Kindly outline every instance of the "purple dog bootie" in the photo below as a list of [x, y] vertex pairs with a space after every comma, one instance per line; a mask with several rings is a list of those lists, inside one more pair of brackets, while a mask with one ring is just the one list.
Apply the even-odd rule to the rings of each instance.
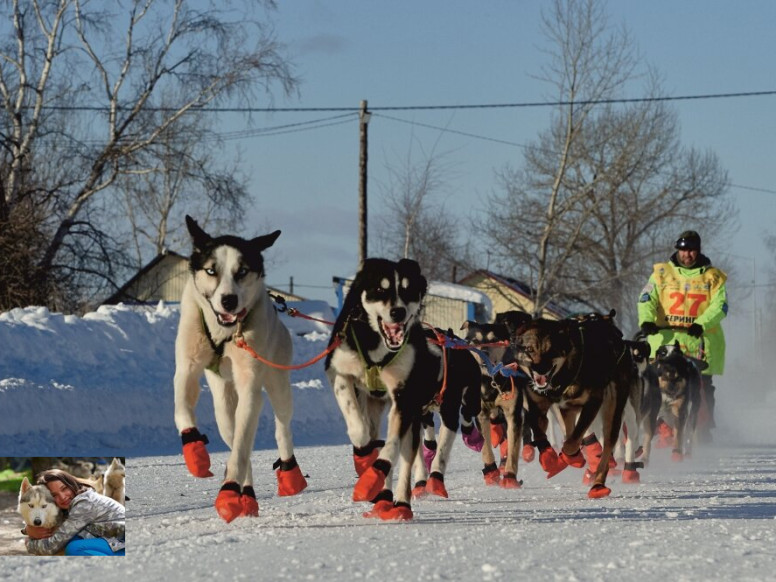
[[467, 427], [466, 425], [462, 425], [461, 432], [463, 441], [467, 447], [477, 452], [481, 451], [484, 444], [484, 440], [476, 425], [473, 423]]
[[436, 454], [437, 449], [437, 445], [436, 441], [430, 441], [424, 439], [422, 445], [422, 450], [423, 458], [426, 469], [430, 472], [431, 465]]

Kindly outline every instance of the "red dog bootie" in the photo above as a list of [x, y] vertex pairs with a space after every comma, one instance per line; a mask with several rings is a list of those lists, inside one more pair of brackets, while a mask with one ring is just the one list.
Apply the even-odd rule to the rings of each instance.
[[213, 473], [210, 470], [210, 460], [208, 452], [205, 446], [209, 442], [207, 436], [199, 433], [197, 427], [193, 427], [184, 430], [181, 434], [183, 456], [187, 467], [190, 473], [196, 477], [203, 478], [212, 477]]
[[544, 440], [535, 443], [540, 452], [539, 457], [540, 464], [547, 474], [548, 479], [559, 473], [567, 467], [567, 463], [563, 459], [559, 457], [555, 450], [551, 447], [548, 441]]
[[525, 462], [529, 463], [533, 461], [535, 457], [535, 451], [534, 447], [530, 444], [527, 443], [523, 445], [522, 452], [522, 457]]
[[636, 468], [643, 467], [643, 463], [639, 462], [632, 463], [625, 463], [621, 478], [623, 483], [632, 484], [640, 484], [640, 475]]
[[482, 469], [483, 474], [486, 485], [491, 486], [498, 486], [500, 483], [501, 475], [499, 470], [495, 463], [491, 463]]
[[380, 440], [374, 440], [363, 447], [353, 447], [353, 454], [354, 466], [358, 477], [363, 475], [366, 470], [371, 467], [374, 462], [378, 458], [380, 450], [378, 450], [384, 446], [384, 441]]
[[516, 474], [512, 473], [505, 473], [500, 483], [500, 487], [507, 489], [517, 489], [521, 488], [522, 484], [522, 480], [517, 480]]
[[448, 493], [444, 484], [444, 478], [442, 474], [438, 472], [433, 472], [429, 477], [426, 486], [426, 491], [430, 494], [436, 495], [441, 497], [448, 498]]
[[593, 483], [595, 473], [588, 468], [586, 468], [583, 477], [582, 483], [585, 485], [589, 485]]
[[393, 501], [385, 500], [380, 500], [375, 503], [371, 510], [361, 514], [365, 518], [378, 518], [382, 519], [382, 516], [392, 510], [394, 506]]
[[392, 507], [380, 513], [378, 517], [382, 520], [387, 521], [405, 521], [413, 519], [413, 513], [409, 504], [401, 502], [395, 502]]
[[658, 440], [656, 444], [656, 448], [667, 448], [673, 446], [674, 436], [673, 429], [668, 424], [662, 420], [659, 420], [656, 429]]
[[376, 497], [383, 488], [385, 484], [386, 477], [391, 468], [391, 464], [387, 461], [383, 459], [377, 459], [359, 478], [354, 488], [353, 497], [353, 501], [369, 501]]
[[684, 455], [677, 449], [673, 449], [672, 452], [671, 460], [674, 462], [682, 462], [684, 459]]
[[289, 496], [297, 494], [307, 487], [307, 482], [298, 465], [294, 455], [289, 459], [285, 461], [277, 459], [272, 468], [276, 470], [276, 475], [278, 483], [278, 489], [277, 494], [280, 496]]
[[603, 449], [595, 434], [592, 434], [584, 438], [581, 442], [582, 446], [582, 450], [586, 459], [591, 472], [595, 473], [599, 464]]
[[584, 457], [580, 450], [572, 455], [567, 455], [562, 451], [559, 456], [562, 461], [566, 464], [573, 467], [577, 468], [581, 468], [585, 466], [586, 462]]
[[588, 491], [588, 497], [592, 499], [596, 499], [605, 497], [611, 495], [611, 489], [602, 484], [596, 484]]
[[229, 523], [242, 514], [243, 508], [240, 486], [235, 481], [230, 481], [223, 484], [214, 503], [215, 508], [220, 517]]
[[362, 513], [362, 516], [366, 518], [380, 518], [381, 515], [391, 510], [394, 505], [394, 500], [392, 490], [384, 489], [375, 497], [370, 501], [374, 504], [372, 509], [366, 512]]
[[254, 490], [252, 486], [245, 486], [242, 490], [241, 498], [240, 498], [242, 509], [240, 516], [243, 517], [258, 517], [259, 513], [259, 506], [255, 496]]
[[420, 499], [425, 497], [428, 495], [428, 491], [426, 490], [427, 480], [421, 480], [416, 483], [411, 492], [411, 497], [414, 501], [414, 499]]
[[503, 424], [499, 423], [491, 423], [491, 443], [494, 447], [502, 444], [506, 438], [506, 435]]

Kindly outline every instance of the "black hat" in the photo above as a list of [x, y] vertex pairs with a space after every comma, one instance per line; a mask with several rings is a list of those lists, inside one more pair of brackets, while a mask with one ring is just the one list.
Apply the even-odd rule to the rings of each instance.
[[680, 235], [675, 244], [675, 249], [682, 250], [695, 250], [700, 251], [701, 247], [701, 239], [699, 234], [695, 231], [691, 230], [686, 230]]

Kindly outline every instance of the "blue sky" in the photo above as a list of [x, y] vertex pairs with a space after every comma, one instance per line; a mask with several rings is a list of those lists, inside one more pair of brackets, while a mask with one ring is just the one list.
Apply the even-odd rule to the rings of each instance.
[[[310, 1], [281, 2], [274, 19], [279, 40], [287, 44], [301, 82], [299, 96], [275, 98], [274, 107], [330, 108], [353, 107], [366, 98], [370, 107], [516, 103], [552, 100], [552, 87], [538, 80], [547, 44], [539, 29], [541, 2], [440, 0], [376, 2], [362, 0]], [[321, 123], [325, 126], [229, 140], [229, 147], [239, 147], [255, 200], [246, 224], [252, 233], [279, 227], [284, 231], [271, 255], [268, 283], [281, 286], [293, 275], [297, 293], [335, 302], [330, 278], [354, 273], [358, 255], [358, 124], [355, 117]], [[776, 91], [776, 3], [769, 0], [744, 2], [654, 0], [650, 2], [609, 2], [610, 24], [625, 24], [643, 57], [663, 75], [663, 90], [671, 96]], [[374, 216], [381, 211], [380, 185], [387, 182], [387, 166], [418, 152], [436, 150], [453, 170], [447, 184], [446, 205], [461, 218], [462, 229], [479, 209], [482, 199], [496, 188], [495, 171], [507, 165], [520, 166], [523, 145], [548, 126], [551, 108], [512, 108], [421, 111], [377, 111], [369, 124], [369, 199], [370, 233], [374, 233]], [[740, 211], [741, 230], [729, 241], [713, 241], [713, 233], [702, 233], [712, 256], [714, 247], [740, 259], [747, 274], [768, 261], [762, 241], [766, 233], [776, 234], [776, 95], [756, 97], [683, 101], [672, 103], [679, 115], [682, 145], [715, 152], [728, 173]], [[224, 115], [224, 130], [271, 127], [332, 118], [343, 112], [281, 112], [254, 114], [250, 124], [239, 114]], [[636, 85], [627, 97], [642, 97]], [[425, 126], [448, 128], [445, 133]], [[255, 106], [268, 106], [262, 97]]]

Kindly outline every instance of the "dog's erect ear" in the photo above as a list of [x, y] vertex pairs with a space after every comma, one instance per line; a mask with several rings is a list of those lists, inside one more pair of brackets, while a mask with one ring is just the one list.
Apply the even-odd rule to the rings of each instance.
[[420, 265], [417, 261], [410, 259], [402, 258], [397, 264], [397, 271], [404, 276], [408, 276], [414, 280], [419, 284], [421, 296], [425, 296], [427, 289], [427, 280], [421, 273]]
[[281, 233], [280, 229], [269, 234], [257, 237], [251, 240], [250, 243], [258, 252], [261, 252], [272, 246]]
[[22, 481], [20, 489], [20, 493], [24, 493], [29, 489], [31, 488], [31, 485], [29, 481], [26, 476], [25, 476]]
[[191, 236], [195, 248], [202, 249], [212, 239], [198, 224], [193, 218], [188, 215], [185, 218], [188, 230]]
[[460, 330], [468, 330], [470, 325], [471, 325], [475, 322], [469, 321], [471, 320], [467, 320], [461, 325]]
[[527, 313], [514, 310], [497, 314], [496, 321], [505, 325], [510, 335], [519, 333], [520, 329], [524, 327], [532, 321], [532, 317]]

